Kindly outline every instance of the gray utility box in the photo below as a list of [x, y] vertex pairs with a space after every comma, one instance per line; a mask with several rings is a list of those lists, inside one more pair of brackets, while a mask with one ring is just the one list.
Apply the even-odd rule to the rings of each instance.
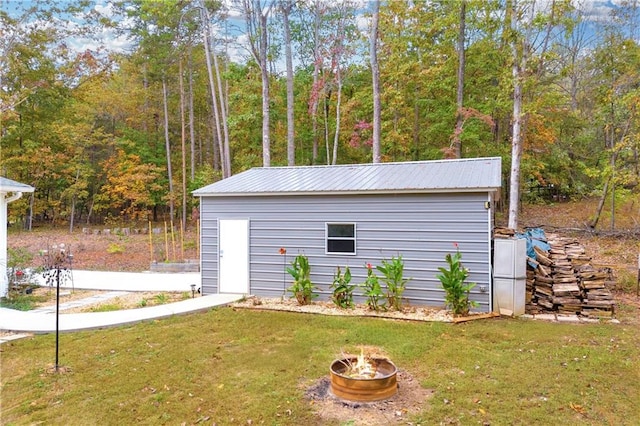
[[526, 239], [494, 239], [494, 246], [493, 269], [493, 311], [503, 315], [516, 316], [524, 314], [525, 310], [526, 274]]
[[499, 278], [526, 278], [526, 239], [494, 239], [494, 261], [493, 276]]

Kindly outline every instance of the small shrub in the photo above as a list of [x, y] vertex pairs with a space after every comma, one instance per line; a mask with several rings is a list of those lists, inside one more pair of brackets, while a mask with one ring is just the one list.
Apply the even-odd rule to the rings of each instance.
[[32, 294], [26, 294], [16, 291], [12, 291], [8, 293], [8, 297], [0, 299], [0, 307], [22, 311], [27, 311], [35, 309], [37, 303], [43, 302], [47, 300], [47, 297], [43, 295], [40, 296]]
[[461, 254], [459, 251], [456, 243], [456, 252], [453, 256], [449, 253], [444, 257], [449, 266], [449, 270], [439, 266], [438, 270], [442, 273], [435, 276], [441, 281], [442, 286], [445, 291], [445, 296], [446, 306], [450, 307], [456, 316], [467, 315], [471, 307], [477, 306], [477, 303], [469, 300], [469, 296], [470, 290], [477, 284], [465, 282], [468, 276], [468, 270], [462, 266], [461, 259]]
[[626, 270], [621, 270], [617, 278], [615, 286], [616, 290], [620, 291], [624, 293], [635, 293], [638, 285], [637, 280], [637, 275], [630, 272]]
[[195, 249], [197, 248], [197, 244], [196, 241], [190, 240], [184, 242], [184, 249]]
[[401, 256], [396, 257], [392, 257], [391, 261], [383, 260], [381, 265], [375, 267], [383, 274], [382, 281], [386, 284], [387, 290], [386, 297], [389, 306], [399, 311], [402, 309], [402, 297], [406, 284], [410, 279], [405, 279], [403, 276], [404, 263]]
[[154, 298], [155, 298], [156, 302], [161, 305], [169, 302], [169, 297], [164, 293], [158, 293], [160, 294], [156, 294]]
[[367, 298], [366, 303], [369, 309], [376, 311], [384, 310], [386, 308], [383, 300], [385, 295], [379, 282], [379, 279], [375, 273], [372, 266], [370, 263], [366, 264], [367, 272], [367, 277], [364, 283], [361, 285], [364, 289], [364, 294]]
[[347, 266], [343, 275], [340, 268], [338, 265], [332, 285], [329, 287], [333, 290], [332, 301], [338, 306], [342, 308], [351, 308], [354, 306], [353, 299], [353, 292], [356, 286], [350, 284], [352, 276], [349, 267]]
[[316, 287], [312, 284], [310, 277], [310, 266], [307, 257], [302, 254], [298, 254], [291, 263], [291, 266], [286, 268], [287, 273], [291, 275], [293, 279], [293, 284], [289, 287], [288, 291], [292, 292], [299, 304], [304, 305], [310, 304], [313, 298], [318, 297], [313, 292]]
[[137, 306], [141, 308], [144, 307], [146, 307], [148, 303], [146, 299], [142, 299], [138, 302]]
[[107, 248], [107, 252], [110, 254], [116, 254], [123, 253], [125, 250], [124, 246], [120, 244], [116, 243], [110, 243], [108, 247]]

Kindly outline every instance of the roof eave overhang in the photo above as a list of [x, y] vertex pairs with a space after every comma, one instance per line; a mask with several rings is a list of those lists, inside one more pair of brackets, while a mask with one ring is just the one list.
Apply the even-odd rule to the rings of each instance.
[[481, 188], [476, 187], [472, 188], [446, 188], [424, 189], [379, 190], [336, 191], [303, 191], [269, 192], [219, 192], [211, 193], [194, 191], [193, 195], [199, 197], [235, 197], [258, 196], [262, 197], [279, 196], [309, 196], [332, 195], [360, 195], [385, 194], [389, 195], [398, 194], [421, 194], [444, 193], [499, 193], [501, 187], [491, 187]]
[[19, 192], [24, 193], [32, 193], [36, 189], [30, 186], [8, 186], [2, 185], [4, 186], [0, 186], [0, 192], [5, 193], [15, 193]]

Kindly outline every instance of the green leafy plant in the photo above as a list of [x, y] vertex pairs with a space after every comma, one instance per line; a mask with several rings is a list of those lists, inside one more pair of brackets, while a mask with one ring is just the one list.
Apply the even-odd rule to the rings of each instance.
[[333, 291], [332, 300], [336, 305], [342, 308], [351, 308], [354, 306], [353, 297], [353, 292], [357, 285], [350, 285], [352, 276], [348, 266], [347, 266], [343, 275], [341, 269], [338, 265], [332, 285], [330, 287]]
[[411, 279], [404, 278], [403, 274], [404, 264], [401, 256], [397, 257], [392, 257], [390, 261], [383, 259], [382, 264], [376, 267], [383, 275], [382, 280], [386, 285], [387, 289], [386, 296], [389, 306], [397, 310], [402, 310], [402, 296], [404, 292], [406, 283]]
[[366, 303], [369, 309], [376, 311], [387, 309], [384, 302], [385, 295], [380, 284], [378, 276], [375, 273], [371, 264], [367, 262], [366, 266], [367, 270], [367, 278], [361, 286], [364, 288], [364, 294], [367, 298]]
[[440, 280], [445, 293], [446, 306], [451, 308], [455, 316], [463, 316], [468, 314], [471, 308], [477, 306], [477, 302], [469, 300], [469, 295], [470, 291], [476, 284], [466, 282], [468, 275], [468, 270], [462, 266], [461, 258], [462, 256], [458, 249], [457, 243], [455, 243], [456, 253], [446, 255], [445, 259], [448, 265], [448, 269], [439, 266], [438, 270], [442, 273], [435, 276]]
[[27, 311], [35, 309], [36, 305], [47, 300], [47, 297], [44, 295], [26, 294], [21, 292], [15, 291], [9, 291], [8, 297], [0, 299], [0, 307], [22, 311]]
[[286, 268], [287, 273], [289, 273], [293, 279], [293, 284], [288, 289], [296, 299], [300, 305], [305, 305], [310, 304], [313, 298], [318, 296], [312, 292], [317, 288], [312, 283], [310, 277], [310, 266], [307, 257], [302, 254], [298, 254], [291, 263], [291, 266]]
[[165, 304], [169, 302], [169, 297], [164, 293], [158, 293], [160, 294], [156, 294], [154, 298], [155, 298], [157, 304]]
[[124, 246], [121, 244], [117, 243], [113, 242], [115, 243], [110, 243], [106, 250], [110, 254], [119, 254], [124, 252], [125, 250]]

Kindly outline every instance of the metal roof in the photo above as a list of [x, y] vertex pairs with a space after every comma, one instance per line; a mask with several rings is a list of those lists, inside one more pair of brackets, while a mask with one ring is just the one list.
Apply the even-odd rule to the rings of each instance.
[[0, 176], [0, 192], [8, 193], [9, 192], [34, 192], [35, 188], [29, 185], [18, 182], [4, 177]]
[[296, 195], [326, 193], [373, 193], [424, 192], [491, 192], [499, 190], [501, 186], [501, 157], [386, 163], [324, 166], [268, 167], [251, 169], [201, 188], [193, 192], [194, 196], [267, 195], [278, 195], [287, 194]]

